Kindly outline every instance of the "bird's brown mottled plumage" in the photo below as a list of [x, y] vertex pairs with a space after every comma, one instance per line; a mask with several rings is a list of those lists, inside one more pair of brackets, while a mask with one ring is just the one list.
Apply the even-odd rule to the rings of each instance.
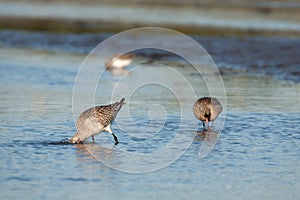
[[99, 106], [98, 106], [88, 109], [81, 114], [78, 118], [76, 124], [77, 133], [70, 139], [71, 144], [72, 143], [79, 143], [85, 141], [87, 138], [92, 137], [97, 134], [103, 131], [105, 131], [110, 132], [113, 136], [115, 140], [116, 143], [118, 143], [117, 137], [115, 136], [111, 130], [110, 125], [113, 121], [124, 103], [125, 99], [124, 98], [119, 101], [120, 102], [115, 102], [114, 104]]

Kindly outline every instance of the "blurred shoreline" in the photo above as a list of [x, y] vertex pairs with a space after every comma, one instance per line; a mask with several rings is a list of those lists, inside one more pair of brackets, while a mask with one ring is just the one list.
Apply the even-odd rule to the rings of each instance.
[[279, 0], [275, 1], [269, 0], [258, 1], [254, 0], [250, 2], [245, 0], [230, 0], [225, 2], [218, 0], [198, 0], [176, 1], [167, 0], [162, 2], [157, 0], [152, 1], [144, 0], [130, 0], [125, 2], [117, 0], [93, 0], [83, 1], [77, 0], [73, 1], [69, 0], [61, 1], [33, 0], [29, 1], [15, 0], [10, 1], [6, 0], [0, 0], [0, 29], [37, 30], [57, 32], [117, 32], [139, 27], [150, 26], [155, 26], [169, 28], [188, 34], [227, 36], [237, 35], [291, 36], [300, 37], [300, 0], [291, 0], [287, 1]]
[[[296, 83], [300, 83], [300, 67], [299, 69], [300, 42], [299, 38], [273, 37], [229, 37], [199, 36], [191, 36], [196, 41], [203, 46], [203, 47], [212, 58], [218, 67], [221, 73], [225, 77], [249, 77], [276, 77], [277, 79], [290, 81]], [[39, 58], [44, 63], [44, 57], [39, 53], [44, 52], [47, 54], [56, 55], [57, 59], [61, 59], [60, 54], [68, 59], [79, 58], [84, 59], [84, 57], [103, 41], [115, 34], [113, 33], [72, 33], [34, 32], [10, 30], [0, 31], [0, 47], [2, 62], [3, 65], [4, 60], [15, 61], [16, 59], [15, 55], [21, 55], [23, 61], [18, 62], [28, 64]], [[161, 51], [157, 49], [149, 49], [145, 49], [137, 50], [132, 52], [138, 57], [136, 60], [141, 59], [143, 64], [146, 60], [155, 60], [156, 63], [166, 63], [175, 66], [187, 66], [185, 60], [180, 59], [177, 55], [170, 52]], [[137, 45], [142, 45], [148, 37], [142, 39], [138, 37], [128, 37], [117, 45], [111, 46], [116, 50], [125, 46], [130, 46], [133, 42]], [[172, 44], [176, 46], [180, 43], [180, 48], [189, 49], [189, 43], [180, 42]], [[155, 38], [162, 42], [166, 41], [164, 36], [157, 35]], [[33, 52], [31, 56], [26, 56], [23, 52]], [[13, 59], [7, 59], [6, 55], [11, 55]], [[51, 60], [50, 65], [56, 65]], [[196, 60], [198, 55], [194, 55]], [[82, 61], [78, 61], [79, 65]]]

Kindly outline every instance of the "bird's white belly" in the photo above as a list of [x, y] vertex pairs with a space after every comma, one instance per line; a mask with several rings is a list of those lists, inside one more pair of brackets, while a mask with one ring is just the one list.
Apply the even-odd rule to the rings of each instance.
[[127, 66], [131, 63], [131, 59], [116, 59], [115, 61], [114, 59], [112, 66], [115, 68], [123, 68]]
[[98, 133], [103, 130], [104, 127], [103, 127], [101, 123], [95, 122], [97, 121], [86, 120], [85, 125], [89, 131], [90, 133], [94, 133], [94, 134]]
[[94, 120], [87, 119], [76, 128], [79, 130], [77, 130], [79, 134], [81, 139], [84, 140], [103, 131], [104, 129], [103, 125]]

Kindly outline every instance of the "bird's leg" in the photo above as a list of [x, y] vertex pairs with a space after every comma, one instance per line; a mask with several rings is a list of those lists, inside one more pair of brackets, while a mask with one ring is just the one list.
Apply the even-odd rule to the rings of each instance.
[[197, 131], [201, 131], [201, 121], [199, 121], [197, 129]]
[[110, 133], [113, 135], [115, 141], [115, 145], [116, 145], [120, 142], [118, 142], [118, 138], [116, 137], [114, 133]]
[[205, 128], [205, 122], [202, 122], [203, 128], [204, 130]]
[[206, 118], [207, 131], [208, 130], [210, 130], [208, 118]]
[[105, 129], [105, 131], [109, 132], [110, 133], [111, 133], [114, 138], [115, 142], [115, 146], [116, 145], [119, 143], [118, 140], [118, 139], [112, 131], [110, 125], [110, 123]]
[[209, 127], [209, 122], [207, 118], [206, 118], [205, 122], [206, 122], [208, 132], [209, 130], [213, 130]]

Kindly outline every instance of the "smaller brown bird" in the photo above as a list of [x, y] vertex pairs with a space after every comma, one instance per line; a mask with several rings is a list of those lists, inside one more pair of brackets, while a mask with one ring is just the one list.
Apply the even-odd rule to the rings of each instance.
[[77, 143], [81, 143], [87, 139], [87, 138], [92, 137], [93, 142], [94, 140], [94, 135], [98, 134], [101, 132], [106, 131], [110, 133], [111, 133], [114, 138], [115, 142], [115, 144], [118, 144], [118, 140], [114, 133], [112, 131], [110, 126], [113, 121], [116, 117], [119, 111], [125, 103], [125, 98], [123, 98], [119, 101], [109, 105], [98, 106], [90, 108], [83, 112], [78, 118], [76, 124], [77, 133], [70, 139], [70, 143], [76, 144]]
[[223, 109], [219, 100], [213, 97], [202, 97], [196, 101], [193, 107], [193, 111], [196, 118], [203, 122], [203, 128], [205, 128], [205, 123], [207, 126], [208, 131], [210, 129], [209, 124], [210, 121], [214, 121], [222, 111], [222, 109]]

